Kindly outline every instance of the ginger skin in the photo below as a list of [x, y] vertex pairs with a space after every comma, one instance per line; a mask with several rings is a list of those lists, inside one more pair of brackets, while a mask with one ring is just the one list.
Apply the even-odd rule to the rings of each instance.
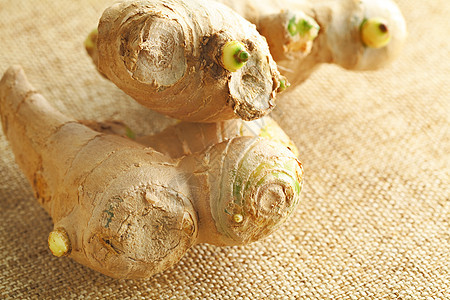
[[[261, 0], [256, 3], [248, 0], [217, 0], [231, 8], [256, 25], [259, 32], [266, 37], [272, 54], [281, 72], [293, 86], [300, 84], [322, 63], [333, 63], [349, 70], [373, 70], [383, 67], [399, 56], [406, 37], [406, 28], [405, 21], [397, 5], [391, 0], [277, 0]], [[318, 34], [314, 41], [310, 51], [292, 51], [286, 46], [290, 16], [303, 14], [312, 17], [320, 27]], [[386, 28], [390, 34], [390, 40], [383, 45], [379, 42], [373, 47], [364, 43], [364, 37], [369, 33], [361, 31], [363, 22], [373, 19], [382, 19]], [[377, 40], [377, 37], [371, 37], [368, 41]], [[276, 22], [281, 22], [285, 26], [281, 27]]]
[[[155, 0], [120, 1], [105, 10], [98, 25], [98, 36], [92, 35], [86, 44], [88, 51], [101, 73], [138, 102], [156, 111], [177, 119], [194, 122], [214, 122], [236, 118], [251, 120], [259, 118], [270, 112], [275, 106], [274, 100], [279, 86], [281, 78], [265, 40], [257, 31], [255, 26], [227, 7], [214, 1], [196, 0], [168, 0], [163, 2]], [[227, 51], [230, 42], [235, 42], [242, 46], [237, 57], [234, 52]], [[97, 37], [96, 46], [91, 41]]]
[[287, 148], [298, 158], [299, 151], [293, 142], [276, 122], [268, 116], [266, 116], [258, 120], [250, 121], [244, 121], [237, 119], [214, 123], [202, 123], [180, 122], [174, 125], [169, 126], [159, 133], [152, 135], [137, 136], [124, 122], [116, 120], [109, 120], [101, 122], [90, 120], [82, 120], [80, 122], [96, 131], [111, 134], [115, 134], [120, 136], [129, 138], [145, 146], [150, 147], [172, 158], [178, 158], [195, 153], [201, 152], [214, 145], [236, 137], [245, 137], [245, 136], [265, 138], [280, 144]]
[[217, 245], [240, 245], [255, 241], [268, 235], [286, 220], [299, 201], [303, 172], [301, 165], [295, 156], [282, 144], [254, 137], [235, 137], [207, 147], [202, 151], [174, 158], [126, 138], [96, 131], [58, 112], [28, 83], [21, 67], [10, 67], [0, 82], [0, 113], [3, 129], [19, 165], [28, 179], [40, 203], [52, 217], [55, 229], [49, 236], [49, 246], [56, 256], [65, 255], [95, 270], [115, 278], [147, 278], [168, 268], [178, 261], [191, 246], [198, 243], [209, 243]]

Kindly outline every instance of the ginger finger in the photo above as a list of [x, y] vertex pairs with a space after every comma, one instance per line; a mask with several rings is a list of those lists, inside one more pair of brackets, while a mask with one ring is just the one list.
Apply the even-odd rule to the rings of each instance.
[[[302, 82], [322, 63], [333, 63], [350, 70], [372, 70], [380, 68], [393, 61], [400, 53], [406, 38], [406, 28], [405, 21], [397, 5], [391, 0], [321, 0], [317, 1], [307, 0], [262, 0], [255, 6], [253, 2], [246, 0], [219, 0], [219, 2], [226, 4], [256, 25], [261, 34], [267, 38], [273, 56], [283, 74], [291, 84], [296, 85]], [[296, 55], [285, 46], [280, 38], [287, 35], [290, 24], [284, 16], [290, 14], [301, 14], [303, 13], [315, 20], [320, 27], [318, 34], [313, 43], [311, 51], [308, 55]], [[383, 19], [390, 38], [386, 39], [384, 35], [376, 36], [367, 32], [362, 25], [368, 20], [378, 20]], [[367, 35], [372, 36], [368, 39], [384, 39], [382, 43], [377, 41], [377, 47], [371, 47], [367, 41]], [[278, 17], [278, 25], [267, 25]]]
[[[165, 269], [179, 260], [188, 248], [195, 243], [198, 235], [197, 214], [194, 209], [187, 184], [182, 182], [178, 185], [174, 182], [170, 187], [166, 186], [168, 178], [174, 178], [180, 174], [175, 161], [153, 150], [123, 138], [96, 132], [56, 111], [47, 101], [30, 86], [20, 68], [14, 66], [6, 72], [0, 84], [0, 98], [1, 116], [4, 132], [11, 145], [17, 162], [32, 185], [36, 197], [52, 218], [55, 230], [66, 234], [67, 240], [53, 233], [49, 236], [49, 246], [56, 256], [65, 254], [83, 264], [112, 277], [125, 278], [137, 278], [150, 276]], [[70, 245], [70, 251], [60, 249]], [[159, 199], [154, 206], [152, 199]]]
[[229, 8], [213, 1], [195, 0], [184, 1], [178, 0], [170, 0], [163, 3], [156, 0], [137, 0], [119, 2], [106, 9], [99, 23], [97, 36], [94, 31], [87, 39], [86, 48], [101, 73], [140, 103], [156, 111], [181, 120], [197, 122], [213, 122], [235, 118], [250, 120], [264, 116], [274, 108], [274, 100], [280, 84], [280, 75], [270, 53], [266, 41], [256, 30], [254, 26]]
[[[236, 137], [217, 144], [198, 154], [183, 156], [181, 166], [192, 170], [190, 180], [203, 183], [190, 184], [195, 199], [208, 205], [197, 206], [200, 222], [199, 241], [219, 245], [241, 245], [256, 241], [267, 236], [285, 222], [297, 205], [302, 187], [303, 170], [300, 163], [291, 152], [284, 146], [266, 139], [250, 137]], [[205, 222], [207, 216], [212, 222]], [[205, 201], [199, 200], [206, 197]]]

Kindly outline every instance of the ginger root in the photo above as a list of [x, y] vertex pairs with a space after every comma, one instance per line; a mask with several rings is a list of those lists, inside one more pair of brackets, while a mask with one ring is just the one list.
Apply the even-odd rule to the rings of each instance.
[[268, 235], [284, 222], [299, 202], [303, 173], [301, 165], [293, 153], [280, 143], [257, 137], [234, 137], [175, 158], [169, 156], [124, 137], [96, 131], [58, 112], [28, 83], [20, 67], [10, 67], [0, 82], [0, 113], [3, 129], [19, 164], [32, 186], [36, 197], [53, 219], [54, 229], [49, 236], [49, 247], [55, 255], [69, 257], [93, 269], [115, 278], [145, 278], [168, 268], [178, 261], [191, 246], [198, 243], [209, 243], [217, 245], [240, 245], [255, 241]]
[[[373, 70], [384, 66], [392, 61], [399, 55], [406, 38], [406, 28], [405, 21], [397, 5], [391, 0], [282, 0], [278, 1], [262, 0], [256, 3], [248, 0], [217, 0], [231, 8], [256, 25], [259, 32], [266, 37], [273, 57], [278, 65], [279, 69], [293, 86], [305, 81], [320, 63], [333, 63], [350, 70]], [[307, 22], [311, 31], [309, 45], [307, 39], [297, 47], [289, 47], [293, 41], [291, 36], [292, 24], [302, 24], [298, 22]], [[382, 30], [376, 30], [375, 23], [381, 24]], [[316, 24], [320, 29], [316, 35]]]
[[[274, 75], [274, 82], [276, 87], [273, 91], [282, 92], [289, 86], [295, 86], [304, 82], [321, 63], [333, 63], [349, 70], [374, 70], [382, 67], [393, 61], [400, 53], [407, 35], [405, 21], [399, 9], [392, 0], [321, 0], [317, 1], [305, 0], [289, 0], [273, 1], [263, 0], [256, 5], [248, 0], [217, 0], [232, 9], [256, 25], [259, 33], [265, 37], [269, 46], [270, 52], [284, 76]], [[223, 105], [218, 105], [214, 111], [212, 101], [206, 101], [208, 105], [196, 103], [200, 116], [208, 106], [209, 117], [202, 119], [176, 116], [149, 104], [150, 108], [182, 120], [206, 122], [221, 121], [233, 118], [237, 116], [242, 119], [249, 120], [262, 117], [274, 107], [272, 99], [268, 102], [270, 108], [263, 111], [253, 109], [258, 102], [245, 106], [244, 110], [234, 109], [236, 114], [223, 113]], [[86, 48], [89, 54], [97, 65], [98, 53], [95, 34], [88, 38]], [[242, 95], [246, 95], [245, 87], [251, 87], [257, 80], [250, 84], [241, 84]], [[119, 81], [115, 84], [128, 86], [128, 82]], [[229, 103], [236, 108], [240, 107], [234, 100]], [[199, 91], [203, 91], [204, 86], [195, 86]], [[216, 5], [215, 1], [209, 1], [208, 5]], [[258, 113], [249, 115], [248, 109]], [[256, 93], [262, 93], [253, 88], [249, 89]], [[105, 64], [114, 60], [107, 58]], [[187, 103], [180, 106], [184, 109]], [[237, 62], [238, 67], [244, 65]], [[234, 73], [232, 76], [241, 76]], [[139, 99], [132, 95], [137, 100], [142, 103]]]
[[229, 8], [213, 1], [197, 0], [170, 0], [162, 2], [155, 0], [119, 1], [104, 11], [98, 26], [98, 35], [95, 31], [87, 40], [86, 47], [101, 73], [138, 102], [154, 110], [174, 118], [194, 122], [214, 122], [236, 118], [251, 120], [259, 118], [270, 112], [275, 106], [274, 100], [282, 79], [273, 60], [265, 39], [259, 34], [254, 26]]

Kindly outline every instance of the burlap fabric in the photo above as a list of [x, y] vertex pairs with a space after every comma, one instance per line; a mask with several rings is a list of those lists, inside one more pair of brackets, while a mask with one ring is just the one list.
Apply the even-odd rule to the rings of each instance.
[[[450, 3], [446, 0], [422, 1], [398, 0], [407, 20], [410, 35], [403, 56], [391, 66], [381, 71], [366, 73], [350, 73], [333, 66], [324, 66], [301, 87], [294, 91], [291, 98], [283, 100], [273, 115], [298, 145], [306, 173], [302, 204], [281, 230], [264, 240], [245, 247], [215, 247], [207, 245], [196, 246], [173, 268], [148, 280], [114, 280], [90, 270], [67, 258], [53, 258], [47, 247], [47, 236], [52, 227], [51, 220], [33, 197], [29, 185], [15, 163], [13, 155], [4, 136], [0, 133], [0, 299], [66, 299], [77, 298], [100, 299], [322, 299], [450, 299], [450, 143], [449, 139], [450, 97], [450, 39]], [[98, 75], [83, 49], [83, 39], [93, 27], [110, 0], [48, 1], [0, 0], [0, 73], [4, 72], [10, 64], [21, 64], [33, 84], [60, 110], [77, 118], [90, 119], [124, 119], [139, 133], [158, 131], [173, 122], [136, 104], [114, 86]]]

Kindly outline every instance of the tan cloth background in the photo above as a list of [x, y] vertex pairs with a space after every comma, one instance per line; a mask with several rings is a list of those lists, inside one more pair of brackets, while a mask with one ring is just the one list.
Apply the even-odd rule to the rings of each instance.
[[[111, 298], [120, 299], [310, 299], [449, 299], [450, 295], [450, 123], [450, 39], [450, 2], [446, 0], [421, 1], [398, 0], [407, 20], [410, 36], [402, 57], [391, 66], [381, 71], [366, 73], [351, 73], [333, 66], [324, 66], [289, 98], [281, 102], [273, 115], [298, 145], [306, 173], [303, 202], [287, 224], [280, 231], [263, 241], [244, 247], [219, 248], [206, 245], [196, 246], [173, 268], [148, 280], [114, 280], [90, 270], [67, 258], [54, 258], [47, 248], [47, 234], [52, 228], [51, 220], [33, 197], [29, 186], [18, 168], [5, 138], [0, 133], [0, 298], [15, 299]], [[98, 75], [83, 50], [83, 39], [93, 27], [109, 0], [46, 1], [0, 0], [0, 73], [14, 62], [23, 65], [31, 82], [60, 110], [77, 118], [114, 118], [126, 120], [138, 132], [156, 132], [173, 121], [140, 107], [115, 87]]]

